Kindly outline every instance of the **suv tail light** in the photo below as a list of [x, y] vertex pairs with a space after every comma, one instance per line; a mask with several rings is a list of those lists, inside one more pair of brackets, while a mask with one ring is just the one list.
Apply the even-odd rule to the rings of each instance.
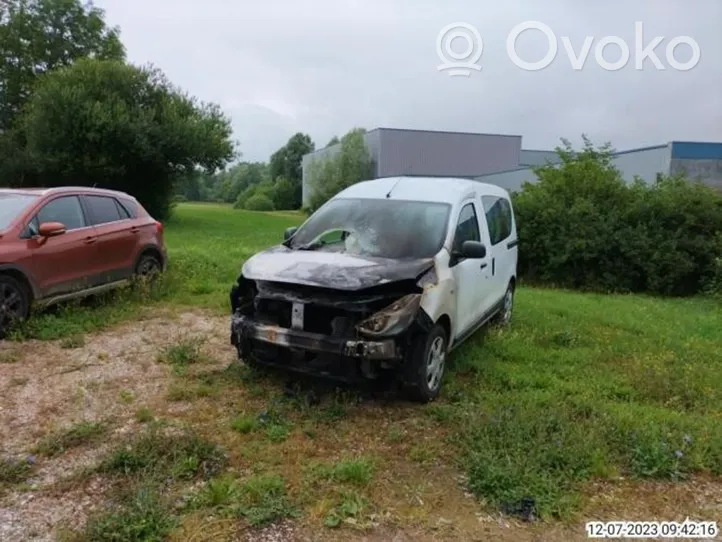
[[162, 223], [158, 221], [156, 221], [156, 227], [157, 233], [162, 235], [164, 232], [164, 227]]

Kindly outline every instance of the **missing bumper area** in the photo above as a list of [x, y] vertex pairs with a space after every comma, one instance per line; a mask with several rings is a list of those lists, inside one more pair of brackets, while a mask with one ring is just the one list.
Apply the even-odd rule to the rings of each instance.
[[400, 358], [395, 341], [391, 339], [375, 341], [357, 340], [351, 340], [341, 337], [336, 337], [255, 322], [244, 317], [235, 318], [232, 327], [233, 335], [237, 343], [244, 339], [252, 339], [278, 346], [294, 349], [299, 349], [311, 352], [332, 354], [361, 359], [384, 360], [392, 360]]

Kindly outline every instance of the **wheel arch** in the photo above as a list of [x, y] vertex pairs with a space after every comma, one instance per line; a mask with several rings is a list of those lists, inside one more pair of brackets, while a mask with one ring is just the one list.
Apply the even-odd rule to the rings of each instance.
[[27, 288], [30, 299], [31, 302], [39, 298], [40, 294], [38, 289], [34, 282], [23, 268], [15, 265], [0, 265], [0, 275], [6, 275], [12, 277], [17, 280]]
[[447, 314], [443, 314], [437, 319], [436, 324], [441, 326], [444, 330], [447, 336], [447, 348], [451, 344], [452, 340], [451, 333], [451, 319]]

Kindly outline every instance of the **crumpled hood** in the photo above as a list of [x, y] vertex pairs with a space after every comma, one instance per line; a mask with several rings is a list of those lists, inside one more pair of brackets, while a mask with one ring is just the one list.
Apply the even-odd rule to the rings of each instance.
[[311, 251], [292, 250], [282, 245], [259, 253], [247, 260], [242, 269], [243, 277], [253, 280], [292, 283], [349, 291], [358, 290], [396, 281], [414, 279], [433, 266], [433, 259], [395, 260], [352, 255], [320, 250]]

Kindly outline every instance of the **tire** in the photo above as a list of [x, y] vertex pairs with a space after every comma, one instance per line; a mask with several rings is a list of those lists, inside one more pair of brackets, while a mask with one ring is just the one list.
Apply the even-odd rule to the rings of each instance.
[[13, 277], [6, 275], [0, 275], [0, 338], [5, 338], [7, 333], [13, 325], [24, 320], [29, 316], [30, 304], [30, 293], [25, 285]]
[[158, 257], [152, 254], [143, 254], [141, 257], [136, 266], [135, 273], [138, 278], [152, 279], [151, 280], [161, 273], [162, 269], [162, 265]]
[[432, 401], [439, 395], [445, 373], [448, 341], [447, 333], [443, 327], [437, 324], [425, 336], [421, 336], [413, 348], [411, 354], [407, 360], [405, 380], [408, 393], [413, 401], [426, 403]]
[[513, 283], [510, 283], [505, 293], [502, 308], [492, 321], [493, 325], [500, 327], [507, 327], [511, 322], [513, 312], [513, 308], [515, 292], [515, 288]]

